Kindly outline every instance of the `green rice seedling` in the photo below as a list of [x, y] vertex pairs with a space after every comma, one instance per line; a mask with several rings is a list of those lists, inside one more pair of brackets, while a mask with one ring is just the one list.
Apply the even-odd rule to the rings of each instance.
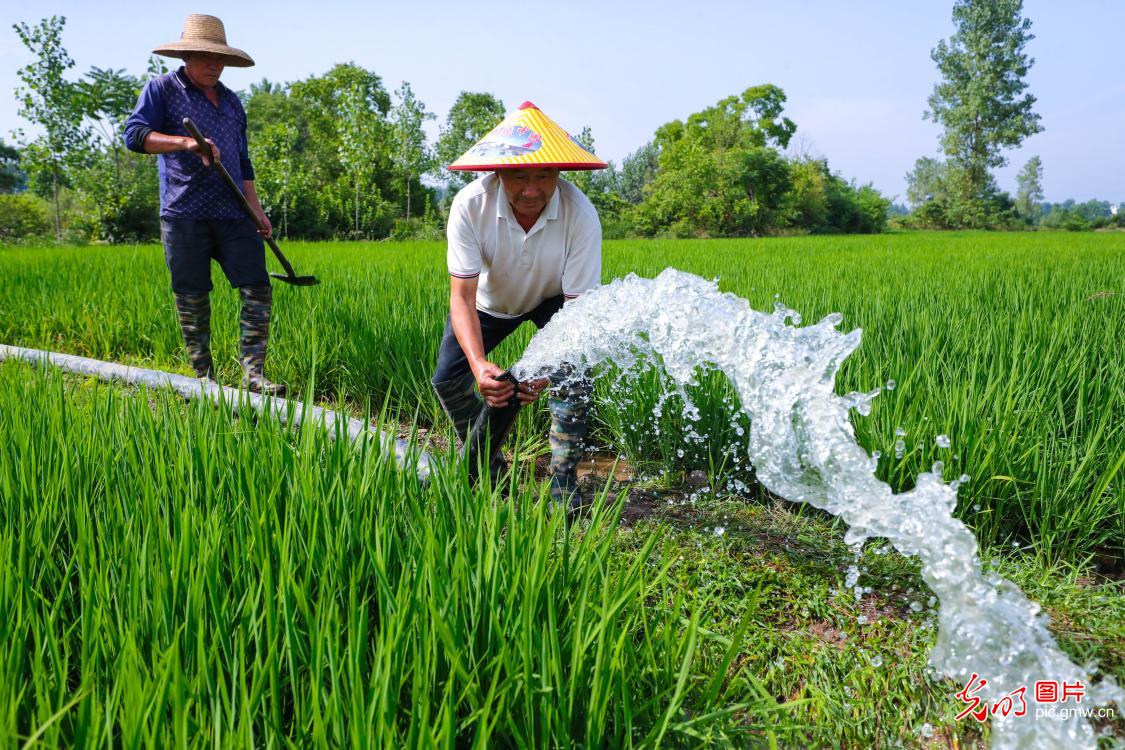
[[513, 477], [509, 500], [487, 485], [471, 491], [461, 464], [439, 462], [426, 486], [402, 471], [371, 441], [331, 441], [317, 424], [295, 429], [249, 411], [232, 414], [161, 392], [131, 392], [13, 363], [0, 366], [0, 661], [0, 744], [155, 747], [550, 745], [649, 746], [688, 743], [700, 733], [735, 744], [749, 737], [744, 716], [753, 715], [756, 732], [778, 732], [793, 723], [770, 695], [742, 689], [753, 679], [735, 660], [747, 635], [715, 636], [711, 601], [684, 593], [667, 575], [674, 561], [653, 556], [662, 536], [652, 534], [627, 555], [618, 554], [615, 530], [622, 505], [609, 496], [591, 521], [575, 526], [549, 511], [543, 485]]
[[[719, 286], [768, 311], [779, 299], [811, 322], [838, 310], [846, 326], [863, 328], [863, 345], [842, 367], [838, 391], [865, 391], [896, 380], [854, 424], [862, 446], [880, 453], [879, 474], [898, 490], [909, 488], [918, 474], [942, 460], [946, 479], [971, 478], [961, 486], [958, 512], [988, 545], [1030, 547], [1046, 559], [1078, 562], [1095, 556], [1116, 570], [1125, 556], [1125, 485], [1121, 458], [1125, 453], [1125, 365], [1119, 351], [1125, 320], [1125, 239], [1119, 234], [912, 233], [863, 237], [812, 237], [748, 240], [606, 242], [605, 279], [632, 272], [652, 276], [669, 265], [719, 280]], [[439, 243], [290, 244], [296, 263], [325, 282], [315, 289], [279, 288], [268, 369], [277, 378], [322, 400], [346, 394], [359, 410], [376, 403], [428, 425], [444, 423], [428, 384], [447, 310], [448, 284]], [[159, 247], [0, 248], [0, 341], [187, 372]], [[660, 474], [730, 471], [738, 464], [721, 460], [731, 441], [725, 385], [705, 380], [696, 403], [711, 443], [705, 449], [687, 438], [691, 428], [666, 408], [658, 440], [651, 428], [651, 407], [666, 396], [656, 373], [631, 385], [626, 405], [620, 391], [600, 383], [594, 435], [598, 444]], [[217, 281], [213, 342], [221, 380], [236, 383], [236, 296]], [[523, 414], [517, 436], [526, 450], [546, 428], [542, 405]], [[494, 354], [500, 364], [514, 363], [532, 332], [527, 326]], [[898, 429], [905, 431], [901, 458], [895, 456]], [[938, 435], [949, 437], [949, 449], [937, 445]]]

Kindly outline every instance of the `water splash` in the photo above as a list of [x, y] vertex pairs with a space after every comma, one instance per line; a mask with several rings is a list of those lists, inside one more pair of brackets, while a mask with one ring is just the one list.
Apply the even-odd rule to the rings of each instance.
[[631, 275], [590, 292], [570, 303], [532, 340], [513, 372], [521, 379], [554, 371], [565, 362], [584, 370], [613, 362], [625, 372], [653, 362], [661, 363], [684, 402], [700, 368], [721, 370], [735, 386], [751, 425], [747, 449], [759, 481], [770, 491], [789, 500], [807, 502], [841, 517], [849, 526], [844, 541], [855, 546], [869, 537], [886, 537], [899, 552], [920, 558], [923, 578], [940, 600], [938, 639], [929, 661], [943, 674], [964, 686], [975, 672], [988, 682], [976, 695], [991, 704], [1026, 685], [1027, 716], [992, 716], [993, 748], [1095, 748], [1095, 732], [1083, 718], [1061, 712], [1037, 718], [1033, 687], [1036, 680], [1080, 682], [1087, 687], [1082, 707], [1114, 703], [1125, 707], [1125, 694], [1109, 677], [1094, 685], [1089, 673], [1061, 652], [1046, 628], [1047, 618], [1012, 582], [982, 571], [974, 536], [953, 514], [957, 491], [936, 472], [921, 473], [914, 489], [897, 494], [875, 476], [875, 462], [856, 441], [848, 416], [851, 409], [863, 410], [874, 394], [835, 395], [835, 377], [842, 363], [860, 344], [861, 331], [837, 332], [842, 316], [837, 312], [810, 326], [797, 327], [798, 314], [778, 302], [772, 315], [754, 311], [744, 299], [719, 291], [716, 283], [669, 268], [652, 280]]

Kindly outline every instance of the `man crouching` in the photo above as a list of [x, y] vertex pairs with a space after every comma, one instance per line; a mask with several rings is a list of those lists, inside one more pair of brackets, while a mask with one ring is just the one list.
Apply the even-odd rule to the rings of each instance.
[[[559, 178], [561, 169], [598, 169], [607, 166], [527, 101], [449, 168], [489, 172], [460, 190], [449, 209], [447, 261], [451, 287], [450, 308], [432, 385], [460, 440], [464, 440], [483, 406], [478, 393], [492, 406], [501, 407], [515, 394], [524, 405], [533, 402], [548, 384], [548, 379], [519, 384], [496, 378], [505, 371], [487, 358], [490, 352], [527, 320], [541, 329], [566, 302], [601, 283], [601, 225], [595, 208], [576, 186]], [[573, 510], [581, 505], [576, 469], [584, 447], [590, 391], [588, 380], [557, 374], [550, 379], [551, 498]], [[496, 474], [504, 469], [502, 458], [489, 468]]]

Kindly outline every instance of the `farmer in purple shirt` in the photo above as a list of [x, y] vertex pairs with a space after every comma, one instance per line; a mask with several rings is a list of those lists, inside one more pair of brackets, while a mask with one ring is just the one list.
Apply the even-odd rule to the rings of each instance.
[[[225, 66], [249, 67], [255, 63], [245, 52], [228, 46], [222, 21], [210, 15], [188, 15], [180, 41], [158, 47], [154, 53], [185, 60], [182, 68], [148, 81], [126, 126], [124, 136], [127, 147], [136, 152], [158, 154], [162, 235], [178, 315], [189, 358], [197, 377], [215, 379], [210, 344], [211, 259], [217, 260], [232, 286], [239, 289], [242, 300], [240, 320], [243, 384], [252, 391], [282, 395], [285, 387], [267, 381], [263, 374], [273, 294], [266, 269], [263, 239], [273, 231], [254, 189], [254, 172], [248, 155], [246, 114], [237, 95], [218, 81]], [[210, 168], [210, 162], [181, 123], [189, 116], [206, 136], [215, 159], [219, 159], [247, 197], [264, 229], [260, 231], [223, 179]]]

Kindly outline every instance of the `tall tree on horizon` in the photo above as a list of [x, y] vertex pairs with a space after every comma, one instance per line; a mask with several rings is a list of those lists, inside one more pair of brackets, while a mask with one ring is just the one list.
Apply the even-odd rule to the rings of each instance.
[[36, 61], [17, 70], [21, 84], [16, 93], [20, 105], [19, 114], [43, 130], [42, 135], [28, 141], [21, 130], [16, 132], [21, 150], [21, 161], [28, 174], [31, 187], [42, 196], [50, 195], [53, 203], [56, 239], [61, 239], [62, 233], [59, 193], [61, 187], [67, 186], [76, 167], [86, 156], [88, 135], [82, 126], [83, 112], [76, 85], [65, 79], [65, 72], [76, 65], [62, 44], [62, 34], [66, 21], [66, 17], [50, 16], [34, 27], [20, 21], [12, 26], [23, 45], [36, 56]]
[[1022, 0], [956, 0], [953, 7], [954, 34], [947, 40], [941, 40], [930, 54], [942, 76], [928, 100], [929, 108], [923, 115], [944, 127], [941, 145], [958, 180], [957, 191], [964, 200], [984, 198], [991, 183], [989, 169], [1007, 164], [1003, 149], [1016, 147], [1027, 137], [1041, 131], [1040, 116], [1032, 110], [1037, 98], [1027, 92], [1026, 74], [1034, 62], [1023, 50], [1032, 38], [1030, 20], [1022, 16]]
[[1029, 219], [1038, 217], [1044, 196], [1042, 184], [1043, 174], [1043, 166], [1039, 156], [1035, 155], [1030, 158], [1017, 177], [1017, 187], [1016, 208], [1020, 215]]

